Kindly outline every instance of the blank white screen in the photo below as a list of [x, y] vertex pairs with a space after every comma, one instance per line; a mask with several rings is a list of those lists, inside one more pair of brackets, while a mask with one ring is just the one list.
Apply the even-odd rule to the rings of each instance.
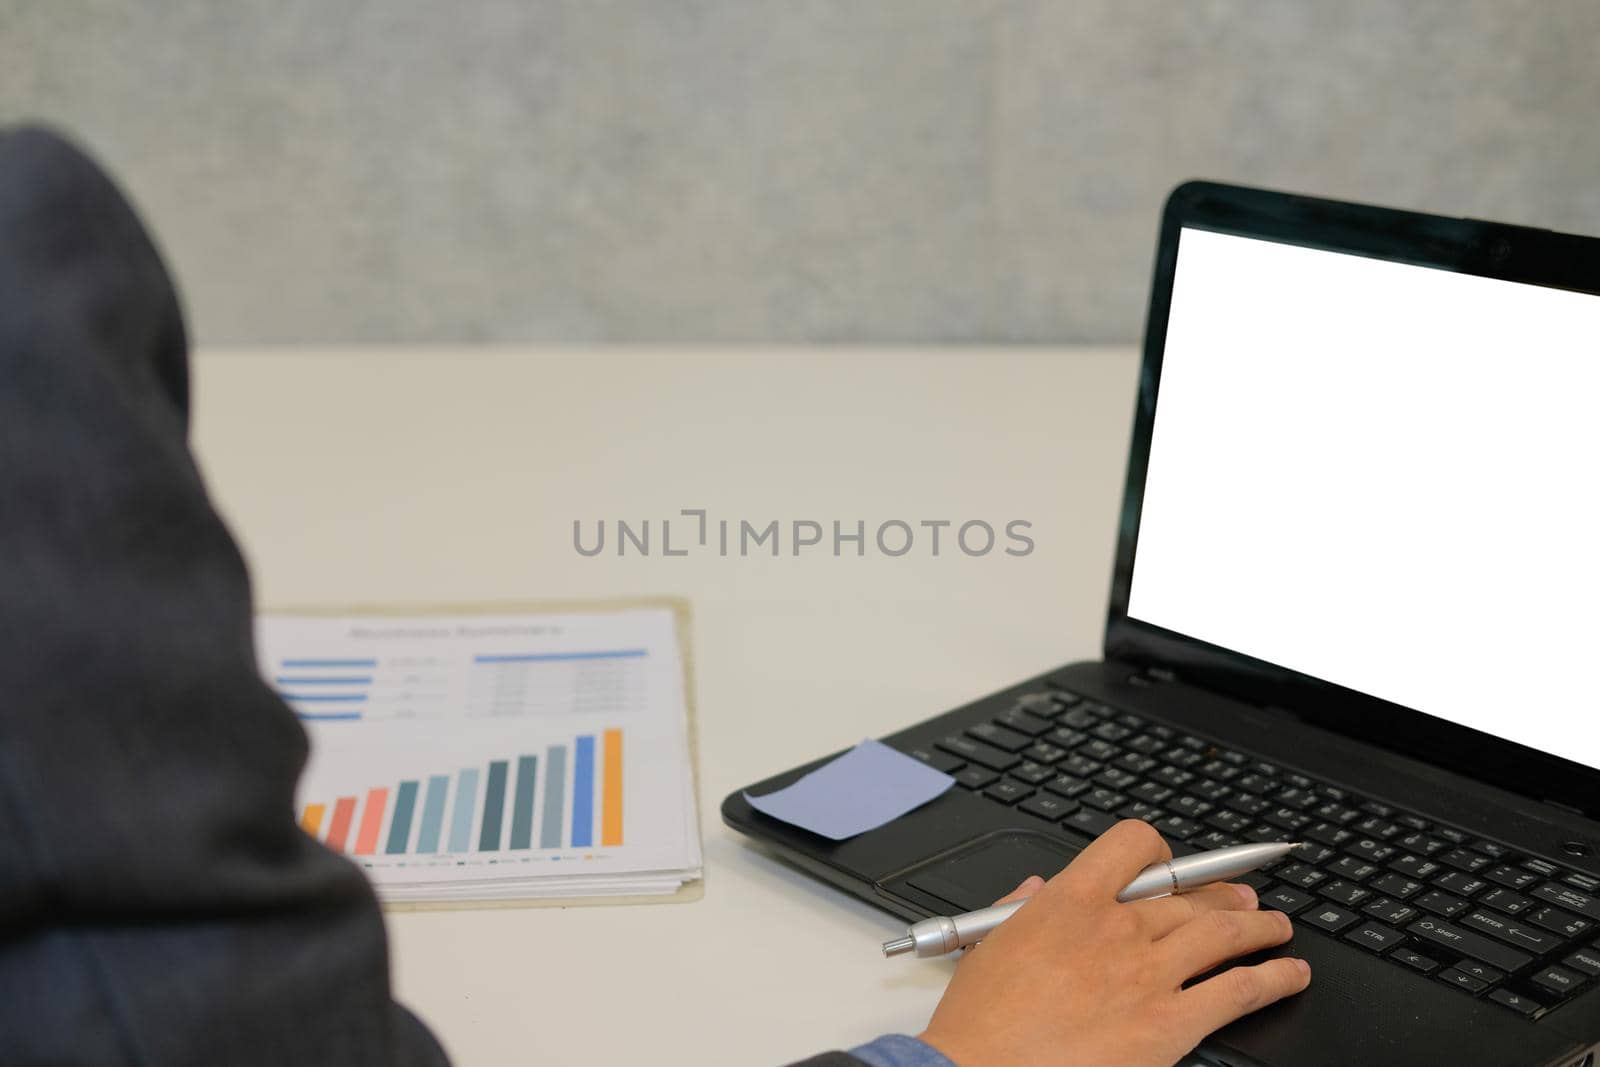
[[1600, 698], [1590, 666], [1600, 659], [1600, 510], [1600, 297], [1185, 228], [1181, 234], [1128, 611], [1131, 617], [1600, 769]]

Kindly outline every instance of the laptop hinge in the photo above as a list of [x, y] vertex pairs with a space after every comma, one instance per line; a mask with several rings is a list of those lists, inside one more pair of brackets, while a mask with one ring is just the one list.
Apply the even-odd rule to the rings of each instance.
[[1128, 684], [1137, 687], [1144, 688], [1159, 683], [1167, 683], [1176, 681], [1176, 675], [1169, 670], [1162, 668], [1129, 665], [1133, 668], [1126, 678]]

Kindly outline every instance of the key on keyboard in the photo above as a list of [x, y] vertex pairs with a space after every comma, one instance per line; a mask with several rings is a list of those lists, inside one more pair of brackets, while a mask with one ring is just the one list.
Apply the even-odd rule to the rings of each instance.
[[1144, 818], [1162, 832], [1178, 855], [1248, 841], [1305, 840], [1307, 848], [1277, 865], [1237, 878], [1257, 889], [1261, 907], [1284, 911], [1315, 936], [1329, 935], [1414, 973], [1533, 1020], [1600, 980], [1600, 944], [1591, 943], [1600, 921], [1600, 879], [1543, 860], [1278, 765], [1060, 689], [1018, 697], [994, 717], [911, 753], [987, 799], [1009, 806], [1032, 825], [1043, 823], [1092, 838], [1123, 817]]

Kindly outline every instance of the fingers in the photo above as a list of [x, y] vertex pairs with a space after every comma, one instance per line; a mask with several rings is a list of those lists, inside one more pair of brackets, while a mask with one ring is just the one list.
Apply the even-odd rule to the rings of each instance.
[[[995, 906], [1029, 899], [1046, 885], [1045, 879], [1037, 875], [1030, 875], [1011, 892], [995, 901]], [[967, 947], [963, 960], [969, 956], [973, 951], [981, 946], [983, 942]]]
[[1184, 1019], [1194, 1024], [1193, 1033], [1197, 1042], [1206, 1035], [1244, 1015], [1306, 989], [1310, 980], [1310, 967], [1304, 960], [1284, 956], [1255, 966], [1235, 967], [1179, 993], [1180, 1012]]
[[1156, 943], [1156, 948], [1163, 967], [1170, 967], [1175, 981], [1181, 981], [1227, 961], [1252, 952], [1282, 944], [1292, 937], [1292, 927], [1288, 916], [1276, 911], [1244, 911], [1217, 910], [1207, 912], [1182, 925]]
[[1156, 830], [1140, 820], [1122, 820], [1108, 829], [1082, 851], [1052, 883], [1063, 882], [1093, 899], [1112, 900], [1147, 865], [1171, 859], [1171, 850]]
[[1015, 889], [995, 902], [996, 905], [1027, 899], [1043, 888], [1046, 883], [1044, 879], [1037, 875], [1031, 875]]
[[1140, 917], [1152, 940], [1161, 939], [1184, 924], [1212, 911], [1255, 911], [1258, 905], [1256, 892], [1247, 885], [1228, 883], [1217, 883], [1192, 892], [1123, 905], [1134, 910]]

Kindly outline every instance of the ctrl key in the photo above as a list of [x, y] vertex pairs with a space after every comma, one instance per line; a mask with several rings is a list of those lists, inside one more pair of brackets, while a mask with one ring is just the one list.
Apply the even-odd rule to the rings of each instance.
[[1344, 934], [1344, 939], [1374, 952], [1379, 953], [1389, 949], [1404, 940], [1404, 936], [1398, 931], [1374, 922], [1366, 922]]

